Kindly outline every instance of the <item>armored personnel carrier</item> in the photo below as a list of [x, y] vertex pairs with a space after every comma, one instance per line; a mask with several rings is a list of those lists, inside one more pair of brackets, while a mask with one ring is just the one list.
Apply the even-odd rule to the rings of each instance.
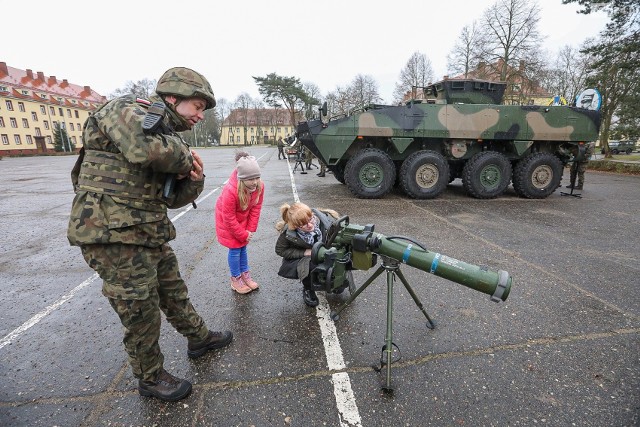
[[560, 186], [564, 166], [571, 160], [580, 143], [595, 141], [598, 137], [600, 122], [600, 109], [563, 106], [516, 105], [501, 105], [506, 83], [469, 79], [465, 80], [444, 80], [423, 88], [425, 99], [414, 99], [402, 105], [370, 105], [347, 116], [328, 118], [326, 104], [319, 109], [320, 117], [298, 123], [296, 135], [300, 142], [326, 164], [328, 169], [358, 198], [381, 198], [397, 185], [410, 197], [420, 199], [436, 198], [454, 179], [461, 178], [465, 191], [472, 197], [486, 199], [498, 197], [512, 182], [515, 193], [524, 198], [546, 198]]

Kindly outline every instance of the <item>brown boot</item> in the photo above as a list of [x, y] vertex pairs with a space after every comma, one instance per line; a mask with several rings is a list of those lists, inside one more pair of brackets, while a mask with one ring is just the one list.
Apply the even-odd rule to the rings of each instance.
[[189, 381], [175, 377], [170, 374], [163, 369], [162, 368], [156, 380], [157, 381], [147, 381], [139, 380], [138, 389], [140, 396], [153, 397], [163, 401], [176, 401], [184, 398], [188, 396], [192, 390], [192, 385]]
[[246, 285], [244, 281], [241, 276], [235, 277], [231, 276], [231, 285], [232, 289], [241, 294], [246, 294], [252, 291], [252, 290], [253, 289]]
[[209, 331], [209, 333], [203, 341], [196, 343], [188, 342], [188, 356], [191, 358], [196, 358], [204, 355], [207, 351], [222, 348], [230, 344], [233, 338], [233, 334], [229, 331], [219, 332]]
[[252, 289], [250, 290], [255, 290], [259, 288], [259, 284], [254, 281], [253, 280], [250, 275], [250, 271], [246, 271], [241, 274], [241, 278], [245, 285]]

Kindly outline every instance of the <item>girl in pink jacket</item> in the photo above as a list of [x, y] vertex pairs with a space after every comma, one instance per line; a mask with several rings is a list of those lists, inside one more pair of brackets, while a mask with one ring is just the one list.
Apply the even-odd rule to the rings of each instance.
[[264, 195], [264, 184], [260, 178], [260, 168], [254, 156], [250, 156], [247, 152], [239, 151], [236, 155], [236, 166], [216, 203], [215, 209], [216, 231], [218, 240], [221, 244], [229, 249], [228, 260], [231, 276], [231, 288], [242, 295], [258, 289], [259, 285], [251, 277], [248, 264], [247, 245], [256, 231], [260, 216]]

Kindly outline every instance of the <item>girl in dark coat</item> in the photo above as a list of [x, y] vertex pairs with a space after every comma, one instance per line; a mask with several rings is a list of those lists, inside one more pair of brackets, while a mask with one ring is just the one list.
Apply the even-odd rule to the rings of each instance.
[[[311, 271], [316, 267], [311, 260], [311, 250], [315, 242], [322, 241], [326, 231], [320, 227], [320, 220], [310, 207], [303, 203], [297, 202], [291, 205], [285, 204], [280, 207], [282, 219], [275, 225], [280, 234], [276, 242], [275, 253], [283, 258], [278, 274], [283, 277], [293, 279], [300, 279], [303, 285], [303, 297], [305, 304], [311, 307], [317, 306], [319, 302], [316, 293], [311, 288]], [[335, 218], [339, 217], [336, 212], [327, 209], [317, 211]]]

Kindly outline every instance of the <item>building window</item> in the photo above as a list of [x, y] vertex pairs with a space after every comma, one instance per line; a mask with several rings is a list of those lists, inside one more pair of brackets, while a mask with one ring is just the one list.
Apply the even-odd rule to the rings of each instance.
[[77, 123], [77, 128], [79, 132], [82, 128], [81, 124], [79, 123]]
[[67, 115], [70, 119], [72, 116], [72, 114], [70, 109], [67, 109]]
[[27, 145], [31, 145], [33, 144], [33, 140], [31, 135], [27, 135], [26, 137], [26, 141]]
[[0, 117], [0, 127], [5, 127], [5, 125], [3, 117]]
[[14, 141], [16, 145], [21, 145], [21, 140], [20, 135], [16, 135], [18, 134], [14, 135]]
[[18, 127], [17, 124], [17, 120], [14, 118], [10, 118], [10, 123], [12, 128], [16, 128]]
[[23, 128], [29, 128], [29, 123], [27, 119], [23, 118], [22, 120]]
[[18, 102], [18, 108], [20, 112], [26, 112], [25, 107], [23, 102]]
[[8, 145], [9, 143], [8, 135], [4, 134], [1, 135], [2, 143], [4, 145]]
[[74, 124], [72, 123], [70, 123], [70, 129], [71, 131], [75, 131]]
[[61, 117], [65, 117], [64, 116], [63, 108], [59, 107], [59, 114]]
[[28, 96], [29, 94], [30, 93], [26, 90], [22, 90], [22, 95], [24, 95]]
[[44, 127], [47, 131], [49, 128], [49, 123], [46, 119], [43, 123], [44, 123]]
[[74, 110], [75, 116], [75, 118], [79, 118], [79, 114], [78, 110]]
[[56, 115], [55, 112], [55, 108], [52, 106], [50, 106], [50, 115], [54, 116]]
[[51, 136], [46, 136], [46, 143], [50, 145], [54, 144], [52, 142], [52, 140]]
[[0, 85], [0, 92], [8, 92], [8, 90], [6, 86], [4, 86]]
[[46, 114], [46, 109], [44, 105], [40, 105], [40, 110], [42, 115], [43, 113], [43, 115]]
[[35, 130], [36, 136], [41, 136], [41, 131], [39, 127], [36, 127]]
[[237, 136], [236, 140], [237, 138], [237, 143], [240, 143], [240, 136]]
[[6, 100], [6, 106], [7, 110], [12, 111], [13, 111], [13, 105], [11, 100]]
[[31, 112], [31, 116], [33, 121], [38, 121], [38, 117], [36, 112]]
[[254, 129], [252, 126], [250, 129], [251, 134], [253, 135], [254, 133]]

